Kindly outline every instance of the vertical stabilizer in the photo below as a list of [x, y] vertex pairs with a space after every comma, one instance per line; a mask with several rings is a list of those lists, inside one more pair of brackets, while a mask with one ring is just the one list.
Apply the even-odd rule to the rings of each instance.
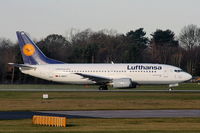
[[63, 64], [63, 62], [51, 59], [45, 56], [42, 52], [31, 39], [27, 36], [25, 32], [21, 31], [18, 31], [16, 32], [20, 48], [24, 63], [25, 64], [35, 65], [44, 64]]

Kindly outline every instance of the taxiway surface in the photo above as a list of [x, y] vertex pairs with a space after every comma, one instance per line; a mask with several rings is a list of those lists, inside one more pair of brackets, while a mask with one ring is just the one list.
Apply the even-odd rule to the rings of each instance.
[[18, 119], [23, 119], [32, 118], [33, 115], [38, 115], [57, 116], [65, 116], [68, 118], [177, 118], [196, 117], [200, 117], [200, 110], [97, 110], [93, 111], [40, 111], [30, 112], [26, 111], [20, 112], [21, 111], [8, 112], [2, 111], [4, 112], [0, 112], [0, 118], [1, 120]]
[[39, 111], [39, 113], [58, 114], [56, 115], [61, 114], [59, 115], [79, 116], [89, 118], [87, 117], [96, 118], [158, 118], [163, 117], [161, 118], [178, 117], [200, 117], [200, 110], [98, 110], [96, 111]]

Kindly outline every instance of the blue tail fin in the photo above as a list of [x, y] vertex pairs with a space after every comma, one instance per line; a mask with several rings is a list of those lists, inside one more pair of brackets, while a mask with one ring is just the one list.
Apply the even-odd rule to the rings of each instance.
[[63, 62], [51, 59], [45, 56], [42, 52], [36, 45], [25, 33], [26, 32], [20, 31], [22, 32], [18, 31], [16, 32], [20, 48], [24, 63], [25, 64], [35, 65], [40, 64], [63, 64]]

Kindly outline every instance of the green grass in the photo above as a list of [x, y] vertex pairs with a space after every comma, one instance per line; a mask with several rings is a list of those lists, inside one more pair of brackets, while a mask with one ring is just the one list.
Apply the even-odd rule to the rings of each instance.
[[5, 133], [15, 132], [16, 133], [23, 133], [27, 132], [32, 133], [38, 132], [43, 133], [58, 133], [62, 132], [83, 133], [128, 133], [132, 132], [137, 133], [199, 133], [200, 131], [200, 118], [158, 118], [154, 119], [68, 119], [67, 122], [67, 126], [66, 128], [60, 127], [50, 127], [46, 126], [32, 125], [30, 119], [18, 120], [0, 120], [0, 132]]
[[[175, 90], [200, 90], [200, 84], [196, 83], [180, 83], [178, 87], [174, 87]], [[146, 89], [149, 90], [147, 89], [151, 90], [149, 89], [164, 90], [168, 90], [169, 88], [169, 86], [167, 85], [142, 85], [137, 88], [139, 89]]]
[[30, 110], [28, 111], [37, 110], [98, 110], [112, 110], [117, 109], [115, 110], [126, 109], [200, 109], [200, 93], [171, 93], [157, 92], [153, 93], [133, 92], [48, 92], [50, 98], [46, 100], [42, 99], [43, 92], [0, 92], [0, 111]]
[[[41, 110], [110, 110], [115, 109], [119, 110], [126, 109], [200, 109], [200, 93], [180, 93], [158, 92], [150, 92], [146, 93], [138, 92], [48, 92], [49, 96], [49, 99], [43, 101], [42, 96], [43, 92], [8, 92], [0, 92], [0, 111], [22, 111], [26, 110], [30, 111]], [[200, 118], [156, 118], [154, 119], [68, 119], [66, 128], [41, 126], [31, 124], [31, 119], [17, 120], [0, 120], [0, 133], [8, 133], [12, 132], [19, 133], [27, 133], [25, 132], [33, 133], [37, 132], [44, 133], [59, 133], [63, 132], [80, 133], [128, 133], [132, 132], [137, 133], [200, 133]], [[77, 88], [81, 89], [85, 87], [92, 89], [97, 89], [98, 86], [84, 86], [62, 85], [0, 85], [0, 88], [25, 88], [27, 89], [52, 88], [66, 89]], [[183, 84], [175, 89], [192, 89], [196, 90], [200, 89], [199, 84]], [[167, 86], [140, 86], [136, 89], [167, 89]]]
[[85, 89], [83, 88], [92, 89], [97, 89], [98, 87], [99, 86], [91, 85], [92, 86], [84, 85], [74, 85], [58, 84], [0, 84], [0, 89], [73, 89], [71, 88], [78, 89]]
[[[25, 84], [21, 85], [17, 84], [0, 84], [0, 89], [48, 89], [46, 88], [51, 89], [98, 89], [98, 86], [96, 85], [74, 85], [58, 84], [50, 84], [52, 85], [44, 84]], [[196, 83], [183, 83], [173, 89], [177, 90], [200, 90], [200, 84]], [[132, 89], [141, 89], [141, 90], [145, 89], [149, 90], [153, 89], [160, 90], [167, 90], [169, 88], [168, 85], [142, 85]], [[111, 87], [109, 87], [109, 89], [114, 89]]]

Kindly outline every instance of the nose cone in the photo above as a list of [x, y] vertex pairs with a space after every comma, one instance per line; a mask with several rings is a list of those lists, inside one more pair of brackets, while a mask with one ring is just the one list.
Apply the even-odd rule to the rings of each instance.
[[187, 74], [186, 72], [184, 77], [186, 81], [191, 79], [192, 77], [192, 75], [188, 73]]

